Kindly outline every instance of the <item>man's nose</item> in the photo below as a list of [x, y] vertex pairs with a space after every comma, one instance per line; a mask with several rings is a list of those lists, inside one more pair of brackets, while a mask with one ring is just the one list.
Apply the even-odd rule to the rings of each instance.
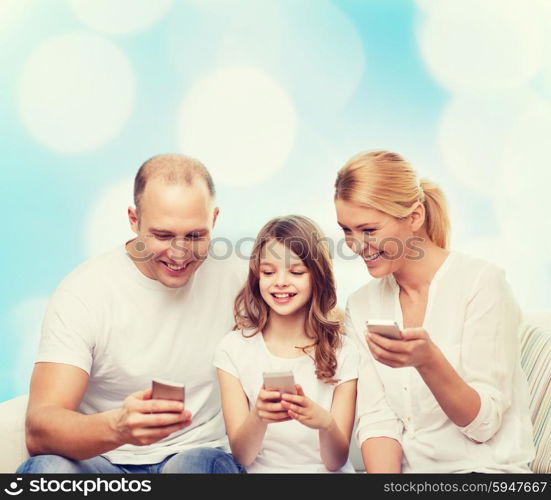
[[171, 241], [169, 250], [168, 251], [169, 258], [176, 261], [184, 261], [191, 256], [191, 249], [184, 239], [180, 238], [173, 238]]

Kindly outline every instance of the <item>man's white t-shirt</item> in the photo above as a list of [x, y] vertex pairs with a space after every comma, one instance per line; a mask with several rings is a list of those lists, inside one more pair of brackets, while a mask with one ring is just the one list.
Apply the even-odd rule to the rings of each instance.
[[[270, 352], [260, 332], [251, 337], [245, 338], [241, 331], [232, 331], [223, 338], [219, 345], [214, 358], [214, 365], [239, 379], [250, 405], [254, 405], [263, 382], [262, 372], [267, 371], [293, 371], [295, 382], [303, 387], [305, 395], [329, 412], [332, 403], [334, 390], [339, 384], [358, 378], [359, 352], [351, 340], [343, 336], [342, 348], [337, 351], [337, 367], [335, 377], [338, 381], [337, 385], [325, 383], [316, 378], [314, 361], [307, 355], [294, 358], [283, 358], [276, 356]], [[259, 455], [247, 469], [248, 473], [313, 473], [328, 472], [323, 463], [320, 455], [319, 432], [291, 419], [290, 421], [269, 424], [267, 428]], [[354, 472], [352, 465], [348, 462], [337, 472]], [[245, 330], [244, 335], [249, 335], [253, 332]]]
[[233, 325], [233, 306], [235, 297], [245, 280], [248, 262], [232, 257], [224, 259], [209, 256], [182, 288], [170, 288], [142, 274], [122, 247], [83, 263], [63, 280], [51, 298], [43, 323], [42, 334], [37, 361], [69, 364], [80, 368], [89, 374], [89, 384], [78, 410], [87, 415], [120, 407], [127, 395], [151, 387], [152, 378], [161, 378], [186, 384], [185, 407], [192, 412], [192, 425], [156, 443], [145, 446], [124, 445], [103, 455], [113, 463], [130, 464], [158, 463], [168, 455], [199, 446], [227, 446], [216, 374], [212, 361], [217, 344]]

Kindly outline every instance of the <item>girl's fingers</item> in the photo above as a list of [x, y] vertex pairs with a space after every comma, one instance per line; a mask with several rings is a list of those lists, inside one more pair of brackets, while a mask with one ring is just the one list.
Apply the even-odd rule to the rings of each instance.
[[258, 412], [259, 416], [263, 419], [278, 421], [288, 418], [288, 412], [285, 410], [279, 412], [275, 412], [263, 411], [262, 410]]
[[289, 410], [289, 416], [293, 418], [292, 419], [296, 420], [300, 422], [304, 417], [301, 415], [291, 410]]
[[287, 394], [283, 394], [282, 397], [282, 401], [286, 401], [291, 402], [298, 404], [302, 406], [304, 403], [304, 396], [299, 395]]
[[303, 397], [305, 396], [304, 392], [300, 384], [295, 384], [295, 388], [297, 391], [298, 396], [302, 396]]
[[283, 406], [288, 412], [292, 411], [294, 413], [298, 414], [302, 414], [303, 408], [299, 406], [286, 401], [282, 401]]
[[273, 403], [275, 402], [271, 402], [269, 403], [261, 403], [257, 405], [257, 409], [258, 408], [264, 411], [271, 412], [279, 412], [284, 410], [281, 404], [281, 402]]

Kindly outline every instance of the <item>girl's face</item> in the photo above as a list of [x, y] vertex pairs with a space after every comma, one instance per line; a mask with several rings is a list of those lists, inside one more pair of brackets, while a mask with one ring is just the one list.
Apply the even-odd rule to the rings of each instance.
[[417, 208], [415, 217], [397, 218], [375, 209], [361, 206], [354, 203], [337, 199], [335, 203], [338, 223], [342, 229], [348, 246], [356, 253], [362, 257], [371, 275], [377, 278], [399, 271], [406, 259], [420, 258], [419, 249], [421, 238], [414, 233], [422, 222], [417, 216]]
[[298, 256], [283, 244], [274, 239], [267, 241], [262, 248], [260, 255], [259, 289], [263, 299], [275, 314], [286, 316], [293, 315], [301, 312], [310, 299], [312, 292], [311, 273]]

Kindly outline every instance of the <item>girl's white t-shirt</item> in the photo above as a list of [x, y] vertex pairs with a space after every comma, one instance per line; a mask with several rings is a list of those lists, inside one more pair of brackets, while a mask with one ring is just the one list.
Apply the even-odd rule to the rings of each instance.
[[[246, 338], [241, 331], [232, 331], [225, 336], [219, 344], [214, 357], [214, 365], [239, 379], [250, 405], [254, 405], [263, 383], [263, 371], [293, 371], [295, 382], [303, 387], [305, 395], [325, 409], [330, 410], [335, 389], [339, 384], [358, 378], [359, 353], [353, 342], [345, 336], [342, 337], [342, 347], [337, 352], [336, 384], [325, 383], [316, 378], [314, 361], [307, 355], [294, 358], [283, 358], [276, 356], [270, 352], [260, 332], [253, 336]], [[268, 424], [262, 447], [256, 459], [246, 470], [250, 473], [327, 473], [320, 454], [319, 432], [291, 419], [285, 422]], [[354, 472], [352, 465], [348, 462], [337, 472]], [[251, 335], [252, 331], [245, 330], [244, 335]]]

